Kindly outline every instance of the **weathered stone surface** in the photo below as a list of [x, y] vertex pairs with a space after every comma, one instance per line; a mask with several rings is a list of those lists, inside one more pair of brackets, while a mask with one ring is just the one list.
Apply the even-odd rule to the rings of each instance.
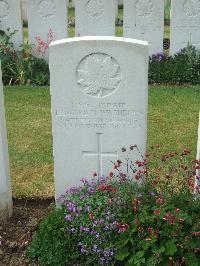
[[116, 7], [116, 1], [114, 0], [103, 0], [99, 1], [95, 0], [75, 0], [75, 19], [76, 29], [75, 27], [76, 36], [115, 36], [115, 27]]
[[134, 38], [135, 39], [144, 40], [149, 42], [149, 55], [155, 54], [163, 52], [163, 48], [164, 26], [164, 0], [124, 0], [124, 37]]
[[173, 54], [179, 52], [182, 48], [187, 47], [188, 44], [192, 44], [194, 46], [198, 48], [200, 48], [200, 30], [199, 32], [200, 26], [200, 0], [172, 0], [171, 7], [171, 20], [170, 25], [171, 23], [170, 38], [170, 54]]
[[[124, 160], [124, 154], [121, 150], [122, 147], [137, 144], [142, 154], [146, 151], [147, 116], [147, 102], [148, 97], [147, 93], [148, 83], [148, 46], [146, 42], [138, 41], [130, 39], [111, 37], [83, 37], [53, 42], [50, 46], [50, 62], [52, 109], [55, 175], [56, 199], [68, 188], [80, 184], [80, 179], [85, 177], [90, 178], [93, 172], [97, 172], [98, 176], [106, 175], [114, 168], [112, 163], [118, 159]], [[141, 159], [138, 153], [134, 153], [135, 159]]]
[[66, 0], [28, 0], [28, 21], [29, 39], [29, 43], [34, 44], [35, 46], [35, 56], [43, 56], [48, 59], [48, 47], [51, 41], [66, 38], [68, 34], [67, 29], [67, 5]]
[[4, 222], [5, 220], [11, 216], [12, 212], [12, 198], [11, 191], [10, 178], [9, 171], [8, 152], [7, 137], [6, 128], [5, 117], [4, 104], [3, 87], [2, 80], [1, 67], [1, 63], [0, 66], [0, 224]]
[[19, 48], [20, 44], [21, 46], [23, 42], [23, 28], [22, 23], [21, 4], [21, 0], [1, 0], [0, 3], [0, 30], [7, 32], [8, 27], [9, 28], [11, 32], [16, 31], [17, 32], [13, 35], [12, 40], [13, 43], [15, 48]]

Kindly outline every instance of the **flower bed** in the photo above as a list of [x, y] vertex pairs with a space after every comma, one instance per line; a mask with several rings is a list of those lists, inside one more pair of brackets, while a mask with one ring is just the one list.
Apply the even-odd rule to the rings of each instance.
[[[30, 259], [38, 261], [42, 264], [57, 265], [71, 265], [75, 264], [92, 265], [200, 265], [200, 225], [199, 221], [200, 199], [194, 199], [193, 191], [199, 192], [199, 187], [194, 187], [194, 178], [200, 178], [195, 176], [195, 169], [200, 167], [200, 161], [192, 161], [192, 168], [188, 156], [191, 152], [185, 149], [182, 153], [171, 152], [162, 156], [160, 160], [154, 160], [154, 170], [149, 172], [149, 166], [151, 162], [151, 157], [155, 158], [159, 148], [157, 144], [145, 158], [141, 157], [141, 161], [134, 162], [130, 159], [132, 152], [139, 152], [136, 145], [129, 148], [123, 148], [123, 152], [127, 154], [125, 162], [117, 161], [113, 163], [113, 171], [107, 176], [98, 178], [95, 172], [91, 180], [81, 179], [82, 185], [68, 190], [58, 200], [61, 207], [52, 212], [41, 224], [37, 234], [27, 252]], [[170, 182], [178, 176], [178, 184]], [[126, 169], [126, 173], [121, 169]]]

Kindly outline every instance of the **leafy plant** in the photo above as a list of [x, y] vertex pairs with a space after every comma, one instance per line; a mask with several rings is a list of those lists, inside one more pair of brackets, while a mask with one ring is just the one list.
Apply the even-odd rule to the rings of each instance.
[[[194, 188], [199, 190], [194, 184], [195, 174], [195, 169], [200, 167], [200, 161], [193, 161], [190, 170], [188, 167], [191, 161], [186, 159], [191, 152], [186, 149], [180, 153], [172, 153], [164, 154], [160, 159], [156, 158], [153, 170], [149, 171], [152, 156], [155, 158], [159, 145], [154, 146], [145, 158], [141, 155], [141, 160], [134, 161], [131, 156], [134, 152], [140, 152], [135, 144], [128, 148], [122, 148], [122, 152], [126, 153], [125, 162], [119, 161], [113, 162], [113, 170], [108, 176], [99, 178], [95, 172], [91, 181], [82, 178], [82, 185], [68, 189], [58, 200], [61, 208], [54, 212], [40, 225], [39, 230], [28, 251], [28, 256], [32, 259], [51, 265], [63, 265], [76, 263], [86, 265], [115, 265], [119, 264], [130, 265], [199, 265], [200, 261], [199, 250], [200, 242], [199, 238], [200, 234], [199, 212], [200, 208], [200, 199], [194, 200], [193, 194]], [[173, 183], [173, 175], [177, 175], [180, 181], [178, 190], [169, 183]]]
[[200, 84], [200, 51], [194, 47], [190, 45], [187, 47], [183, 49], [178, 53], [173, 56], [167, 56], [163, 54], [158, 54], [154, 55], [150, 58], [149, 73], [149, 83], [168, 83], [181, 84], [185, 83], [194, 84]]
[[49, 68], [47, 62], [43, 59], [34, 57], [32, 54], [33, 45], [25, 44], [21, 46], [19, 50], [15, 50], [11, 39], [15, 32], [10, 32], [9, 30], [5, 33], [1, 33], [0, 46], [0, 57], [2, 66], [3, 82], [5, 84], [18, 84], [22, 85], [26, 84], [41, 85], [49, 85]]

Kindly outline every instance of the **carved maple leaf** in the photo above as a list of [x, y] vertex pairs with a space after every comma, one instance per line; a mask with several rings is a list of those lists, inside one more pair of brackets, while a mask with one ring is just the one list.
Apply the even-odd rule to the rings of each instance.
[[104, 4], [102, 0], [92, 0], [88, 1], [88, 2], [86, 6], [86, 10], [90, 15], [95, 16], [99, 16], [101, 13], [102, 15], [102, 13], [104, 9]]
[[116, 61], [113, 60], [111, 56], [100, 54], [92, 54], [85, 59], [78, 70], [78, 84], [79, 84], [84, 87], [84, 92], [90, 95], [92, 95], [98, 97], [102, 97], [110, 93], [115, 90], [118, 86], [121, 80], [121, 73], [120, 68]]
[[54, 15], [56, 8], [55, 2], [52, 0], [43, 0], [39, 2], [38, 6], [38, 10], [42, 17], [52, 17], [50, 16]]
[[6, 1], [2, 0], [0, 0], [0, 18], [2, 18], [6, 17], [9, 13], [9, 5]]
[[186, 1], [184, 5], [184, 9], [185, 13], [189, 16], [196, 16], [200, 14], [200, 1], [198, 0], [190, 0]]
[[139, 0], [136, 5], [137, 13], [138, 16], [149, 16], [152, 12], [153, 8], [153, 4], [151, 0]]

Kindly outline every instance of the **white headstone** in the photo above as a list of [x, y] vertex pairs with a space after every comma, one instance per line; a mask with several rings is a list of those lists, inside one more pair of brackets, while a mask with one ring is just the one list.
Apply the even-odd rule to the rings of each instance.
[[27, 0], [21, 0], [22, 4], [22, 17], [24, 21], [27, 21], [28, 20], [27, 13]]
[[0, 224], [10, 217], [12, 213], [12, 197], [10, 180], [9, 167], [7, 138], [6, 127], [5, 117], [4, 104], [3, 86], [2, 82], [1, 63], [0, 65]]
[[76, 36], [115, 36], [115, 26], [116, 6], [116, 1], [114, 0], [79, 0], [75, 0], [75, 32]]
[[68, 34], [67, 31], [67, 7], [66, 0], [28, 0], [28, 19], [29, 39], [29, 43], [35, 44], [35, 55], [39, 56], [44, 55], [44, 57], [48, 58], [48, 47], [51, 41], [66, 38]]
[[124, 0], [124, 37], [134, 38], [135, 39], [144, 40], [149, 42], [149, 55], [155, 54], [163, 52], [163, 48], [164, 26], [164, 0]]
[[[56, 197], [60, 196], [65, 190], [65, 189], [79, 184], [81, 178], [90, 177], [93, 171], [97, 172], [98, 176], [107, 175], [112, 168], [113, 170], [113, 165], [110, 161], [122, 160], [124, 153], [121, 152], [121, 148], [133, 144], [138, 145], [141, 153], [145, 152], [146, 146], [147, 124], [148, 78], [148, 43], [131, 39], [111, 37], [83, 37], [53, 42], [50, 46], [50, 62], [51, 84], [52, 110], [54, 151], [55, 177]], [[141, 160], [141, 158], [136, 152], [135, 156]]]
[[170, 44], [170, 54], [173, 54], [179, 52], [182, 48], [187, 47], [188, 44], [191, 44], [199, 49], [200, 47], [200, 0], [172, 0], [171, 9], [171, 17]]
[[[198, 133], [197, 148], [197, 160], [200, 160], [200, 112], [199, 115], [199, 124]], [[199, 178], [196, 179], [195, 186], [200, 186], [200, 179], [199, 179], [200, 177], [200, 169], [197, 169], [196, 174], [197, 178], [198, 176]]]
[[8, 27], [10, 30], [10, 32], [16, 31], [17, 32], [13, 35], [12, 40], [13, 43], [15, 48], [19, 48], [19, 46], [23, 44], [23, 30], [21, 12], [21, 0], [0, 0], [0, 30], [3, 30], [6, 34]]

